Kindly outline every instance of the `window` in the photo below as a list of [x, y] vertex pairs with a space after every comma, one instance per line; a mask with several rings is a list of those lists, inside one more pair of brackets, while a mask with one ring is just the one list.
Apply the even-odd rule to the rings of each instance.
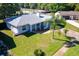
[[70, 19], [70, 16], [63, 16], [63, 18], [68, 19]]
[[23, 32], [25, 29], [26, 31], [26, 26], [25, 25], [23, 26], [22, 27]]
[[48, 28], [48, 22], [44, 22], [43, 25], [45, 30], [46, 29]]

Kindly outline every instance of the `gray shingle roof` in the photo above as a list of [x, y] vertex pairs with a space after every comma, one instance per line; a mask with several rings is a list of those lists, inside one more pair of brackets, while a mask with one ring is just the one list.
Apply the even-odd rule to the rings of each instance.
[[59, 15], [66, 16], [70, 16], [75, 15], [79, 15], [79, 12], [77, 11], [57, 11], [61, 14]]
[[43, 14], [43, 18], [41, 18], [35, 14], [29, 14], [27, 15], [23, 15], [12, 20], [13, 21], [7, 22], [10, 24], [16, 27], [22, 26], [28, 24], [30, 25], [42, 22], [46, 20], [46, 19], [50, 19], [52, 17], [48, 17], [44, 15]]

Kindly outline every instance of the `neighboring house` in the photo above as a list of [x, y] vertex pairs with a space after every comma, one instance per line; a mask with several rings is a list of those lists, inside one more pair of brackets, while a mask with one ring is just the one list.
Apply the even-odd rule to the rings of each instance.
[[55, 13], [55, 16], [61, 16], [66, 19], [71, 20], [78, 20], [79, 18], [79, 12], [77, 11], [59, 11]]
[[40, 30], [50, 29], [49, 28], [50, 26], [48, 22], [44, 22], [51, 19], [52, 17], [53, 16], [49, 16], [44, 14], [35, 13], [37, 14], [27, 14], [19, 16], [14, 16], [10, 18], [6, 18], [5, 21], [7, 25], [8, 28], [12, 30], [12, 32], [16, 35], [26, 32], [34, 32]]
[[43, 10], [33, 9], [21, 8], [21, 10], [24, 14], [29, 13], [35, 13], [33, 12], [38, 13], [49, 13], [51, 12], [47, 10]]

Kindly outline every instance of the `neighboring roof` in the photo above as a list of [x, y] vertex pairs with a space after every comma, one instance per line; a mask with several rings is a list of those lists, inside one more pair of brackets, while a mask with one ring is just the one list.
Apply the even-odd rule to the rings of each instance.
[[[47, 15], [43, 15], [39, 16], [35, 14], [28, 14], [26, 15], [22, 15], [10, 21], [5, 21], [8, 23], [16, 27], [22, 26], [27, 24], [31, 25], [45, 21], [47, 20], [45, 19], [49, 19], [53, 17]], [[8, 19], [7, 18], [7, 20], [8, 20]]]
[[79, 12], [77, 11], [59, 11], [57, 12], [61, 14], [60, 15], [66, 16], [67, 14], [67, 16], [72, 15], [79, 15]]
[[21, 8], [22, 12], [25, 13], [31, 13], [35, 12], [38, 13], [36, 12], [41, 13], [49, 13], [49, 11], [47, 10], [45, 10], [33, 9]]

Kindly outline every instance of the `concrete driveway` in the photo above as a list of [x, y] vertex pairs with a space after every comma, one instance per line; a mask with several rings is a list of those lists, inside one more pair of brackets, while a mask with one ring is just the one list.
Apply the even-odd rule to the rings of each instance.
[[66, 22], [78, 28], [79, 28], [79, 23], [75, 22], [77, 21], [71, 20], [66, 20]]

